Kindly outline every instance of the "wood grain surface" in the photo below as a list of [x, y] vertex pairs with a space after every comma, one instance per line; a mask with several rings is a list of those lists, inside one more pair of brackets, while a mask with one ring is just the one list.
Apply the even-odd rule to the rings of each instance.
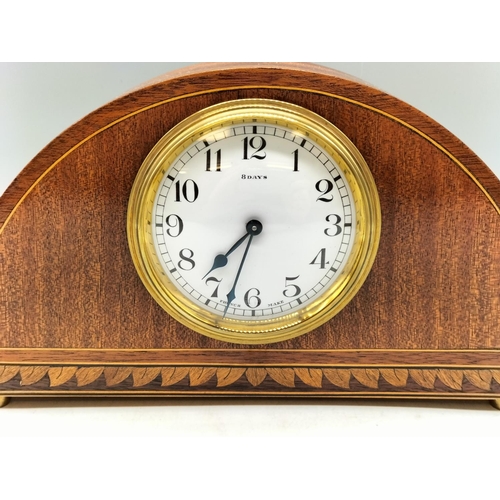
[[[75, 363], [70, 380], [84, 364], [107, 363], [128, 366], [142, 363], [158, 369], [181, 363], [191, 367], [210, 359], [210, 367], [236, 363], [244, 372], [252, 364], [313, 367], [315, 353], [323, 352], [319, 363], [323, 370], [345, 353], [359, 352], [343, 361], [352, 368], [386, 362], [388, 367], [432, 365], [425, 353], [436, 354], [435, 366], [482, 366], [500, 367], [500, 293], [500, 182], [465, 145], [434, 121], [401, 101], [328, 69], [306, 65], [268, 65], [201, 66], [173, 72], [95, 111], [55, 139], [24, 169], [0, 200], [0, 366], [52, 366]], [[322, 327], [298, 338], [266, 346], [234, 345], [202, 336], [177, 323], [153, 301], [138, 278], [127, 247], [126, 216], [129, 193], [138, 170], [149, 150], [174, 125], [197, 110], [223, 101], [250, 97], [277, 99], [301, 105], [325, 117], [343, 131], [359, 149], [369, 165], [378, 188], [382, 212], [382, 230], [379, 251], [371, 273], [358, 294], [343, 311]], [[498, 380], [492, 376], [490, 385], [495, 393]]]

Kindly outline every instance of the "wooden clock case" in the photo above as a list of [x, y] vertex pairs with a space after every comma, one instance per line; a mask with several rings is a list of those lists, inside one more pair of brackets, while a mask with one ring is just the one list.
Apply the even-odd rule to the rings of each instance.
[[[322, 67], [302, 64], [198, 65], [165, 75], [93, 112], [51, 142], [21, 173], [0, 199], [0, 397], [39, 395], [274, 396], [436, 398], [497, 400], [500, 396], [500, 181], [464, 144], [433, 120], [401, 101], [352, 78]], [[238, 345], [204, 337], [176, 322], [151, 298], [138, 277], [128, 250], [126, 228], [127, 205], [134, 178], [148, 152], [171, 127], [191, 114], [210, 105], [240, 98], [270, 98], [297, 104], [320, 114], [342, 130], [362, 153], [372, 172], [379, 192], [382, 214], [382, 230], [378, 254], [368, 279], [352, 301], [328, 323], [298, 338], [269, 345]]]

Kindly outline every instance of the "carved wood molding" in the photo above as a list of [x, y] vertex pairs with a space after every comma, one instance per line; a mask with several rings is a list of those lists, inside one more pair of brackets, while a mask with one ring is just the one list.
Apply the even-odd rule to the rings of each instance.
[[256, 366], [251, 367], [214, 366], [84, 366], [0, 365], [0, 393], [39, 392], [59, 390], [64, 393], [133, 391], [137, 389], [162, 393], [196, 392], [210, 394], [223, 393], [229, 389], [229, 393], [245, 393], [251, 391], [257, 394], [299, 393], [306, 388], [310, 394], [361, 394], [394, 393], [394, 397], [406, 393], [416, 394], [445, 393], [476, 397], [481, 395], [492, 396], [500, 394], [500, 369], [481, 368], [477, 369], [436, 367], [429, 368], [373, 367], [325, 367], [321, 368]]

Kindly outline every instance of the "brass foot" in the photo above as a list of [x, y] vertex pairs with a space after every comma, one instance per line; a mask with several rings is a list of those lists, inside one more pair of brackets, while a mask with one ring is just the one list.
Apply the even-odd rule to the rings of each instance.
[[490, 402], [493, 407], [499, 410], [500, 410], [500, 399], [493, 399], [495, 400], [491, 400]]
[[9, 403], [11, 399], [10, 397], [0, 397], [0, 408], [4, 407], [9, 404]]

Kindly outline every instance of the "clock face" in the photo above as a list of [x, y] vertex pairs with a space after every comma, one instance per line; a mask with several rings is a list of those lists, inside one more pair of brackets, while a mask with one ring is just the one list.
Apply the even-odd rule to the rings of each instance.
[[129, 232], [132, 254], [140, 275], [153, 297], [175, 318], [201, 333], [231, 342], [264, 343], [300, 335], [327, 320], [347, 303], [361, 285], [374, 258], [380, 229], [378, 199], [371, 175], [361, 156], [348, 140], [328, 122], [302, 108], [266, 100], [242, 100], [216, 106], [198, 113], [176, 127], [159, 142], [143, 164], [133, 189], [129, 210]]
[[353, 195], [342, 171], [332, 157], [298, 130], [273, 123], [231, 123], [206, 133], [181, 153], [161, 179], [153, 207], [154, 245], [163, 270], [186, 298], [222, 317], [255, 321], [280, 317], [301, 309], [315, 300], [341, 273], [352, 250], [355, 215]]

